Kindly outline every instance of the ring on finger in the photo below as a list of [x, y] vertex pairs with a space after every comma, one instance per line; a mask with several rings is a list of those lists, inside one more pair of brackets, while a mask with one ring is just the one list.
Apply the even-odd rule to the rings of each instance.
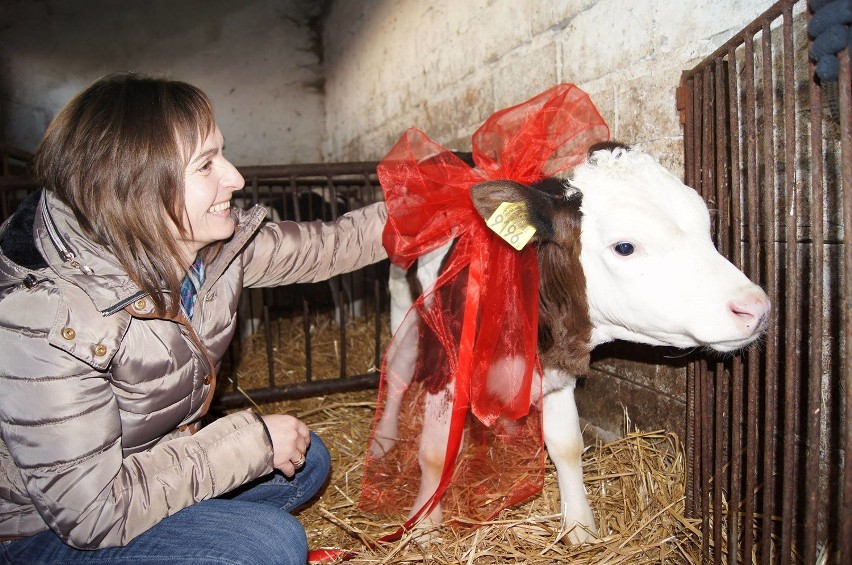
[[305, 463], [305, 456], [301, 455], [298, 460], [292, 462], [295, 468], [299, 468], [303, 466]]

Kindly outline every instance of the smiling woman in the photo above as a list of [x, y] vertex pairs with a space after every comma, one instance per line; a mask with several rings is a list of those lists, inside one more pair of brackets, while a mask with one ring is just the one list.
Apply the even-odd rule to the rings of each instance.
[[289, 512], [308, 501], [325, 483], [331, 460], [321, 440], [293, 416], [234, 412], [200, 429], [199, 423], [210, 405], [220, 362], [234, 333], [234, 319], [241, 288], [320, 281], [386, 258], [381, 237], [387, 213], [383, 202], [351, 212], [332, 222], [263, 222], [265, 209], [231, 209], [231, 194], [245, 182], [223, 153], [224, 138], [216, 124], [210, 99], [196, 87], [180, 82], [119, 73], [97, 81], [72, 99], [48, 128], [35, 158], [35, 173], [44, 188], [30, 196], [0, 228], [0, 462], [0, 563], [105, 563], [139, 561], [150, 563], [305, 563], [307, 552], [305, 530]]
[[189, 267], [198, 252], [209, 244], [229, 238], [234, 233], [235, 223], [230, 213], [230, 201], [232, 193], [243, 188], [244, 180], [238, 171], [223, 155], [224, 138], [217, 125], [207, 136], [191, 158], [185, 172], [185, 213], [183, 226], [187, 226], [178, 234], [178, 240], [185, 249], [185, 255], [189, 260], [184, 267]]

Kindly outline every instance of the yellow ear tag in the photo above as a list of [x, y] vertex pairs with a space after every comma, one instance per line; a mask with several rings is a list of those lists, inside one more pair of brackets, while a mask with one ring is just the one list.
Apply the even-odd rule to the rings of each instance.
[[487, 221], [487, 226], [513, 247], [519, 251], [529, 242], [537, 230], [529, 224], [525, 202], [502, 202]]

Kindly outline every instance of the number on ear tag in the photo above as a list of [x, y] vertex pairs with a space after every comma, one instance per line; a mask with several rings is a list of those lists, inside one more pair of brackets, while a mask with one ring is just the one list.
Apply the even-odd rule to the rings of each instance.
[[514, 248], [520, 251], [529, 242], [537, 230], [529, 224], [527, 214], [525, 202], [503, 202], [495, 211], [487, 221], [487, 225], [491, 229]]

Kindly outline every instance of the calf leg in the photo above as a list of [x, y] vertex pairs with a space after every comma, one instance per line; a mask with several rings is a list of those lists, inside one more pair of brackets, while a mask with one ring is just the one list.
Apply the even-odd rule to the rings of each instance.
[[[390, 323], [393, 341], [386, 355], [385, 374], [386, 397], [384, 409], [380, 421], [376, 424], [370, 450], [373, 457], [380, 457], [394, 446], [399, 437], [398, 428], [398, 419], [404, 395], [413, 378], [418, 356], [419, 328], [420, 316], [415, 310], [410, 310], [414, 302], [411, 288], [404, 269], [391, 263], [388, 282], [390, 297]], [[428, 293], [432, 289], [439, 272], [442, 261], [452, 242], [426, 254], [418, 259], [416, 275], [421, 289]], [[426, 308], [432, 304], [431, 296], [427, 296], [425, 300]]]
[[[450, 383], [447, 388], [435, 394], [426, 393], [423, 427], [421, 434], [419, 453], [419, 461], [421, 476], [419, 492], [409, 515], [410, 517], [428, 502], [438, 487], [444, 467], [452, 414], [452, 407], [454, 384]], [[439, 503], [419, 523], [423, 525], [440, 524], [442, 520], [442, 511]]]
[[344, 298], [341, 298], [341, 283], [339, 275], [331, 278], [327, 281], [328, 283], [334, 307], [334, 319], [337, 324], [341, 324], [344, 317], [342, 311], [347, 305]]
[[352, 273], [343, 273], [332, 278], [328, 281], [333, 300], [335, 321], [339, 324], [342, 322], [342, 314], [345, 314], [345, 320], [359, 319], [364, 316], [363, 292], [363, 288], [359, 288], [356, 292], [356, 287], [364, 285], [357, 285], [361, 278]]
[[568, 539], [573, 543], [581, 543], [595, 539], [597, 532], [592, 511], [589, 504], [583, 481], [581, 458], [583, 450], [583, 440], [574, 396], [575, 382], [572, 378], [564, 387], [546, 394], [543, 399], [543, 434], [548, 453], [556, 468], [560, 499], [563, 531], [568, 532]]
[[393, 341], [386, 355], [385, 368], [385, 400], [381, 417], [375, 427], [370, 449], [373, 457], [380, 457], [389, 451], [396, 443], [399, 438], [398, 421], [403, 397], [412, 380], [416, 364], [418, 352], [418, 328], [419, 316], [413, 310], [402, 322], [394, 333]]
[[399, 437], [398, 422], [403, 397], [413, 377], [418, 354], [418, 331], [419, 316], [416, 311], [409, 312], [413, 302], [404, 270], [392, 264], [390, 268], [389, 286], [391, 301], [390, 323], [393, 340], [386, 355], [385, 368], [386, 397], [382, 415], [375, 427], [370, 450], [373, 457], [380, 457], [389, 451], [395, 444]]
[[239, 336], [240, 342], [244, 348], [247, 345], [249, 337], [259, 329], [263, 318], [263, 297], [261, 288], [250, 288], [241, 294], [238, 304]]

